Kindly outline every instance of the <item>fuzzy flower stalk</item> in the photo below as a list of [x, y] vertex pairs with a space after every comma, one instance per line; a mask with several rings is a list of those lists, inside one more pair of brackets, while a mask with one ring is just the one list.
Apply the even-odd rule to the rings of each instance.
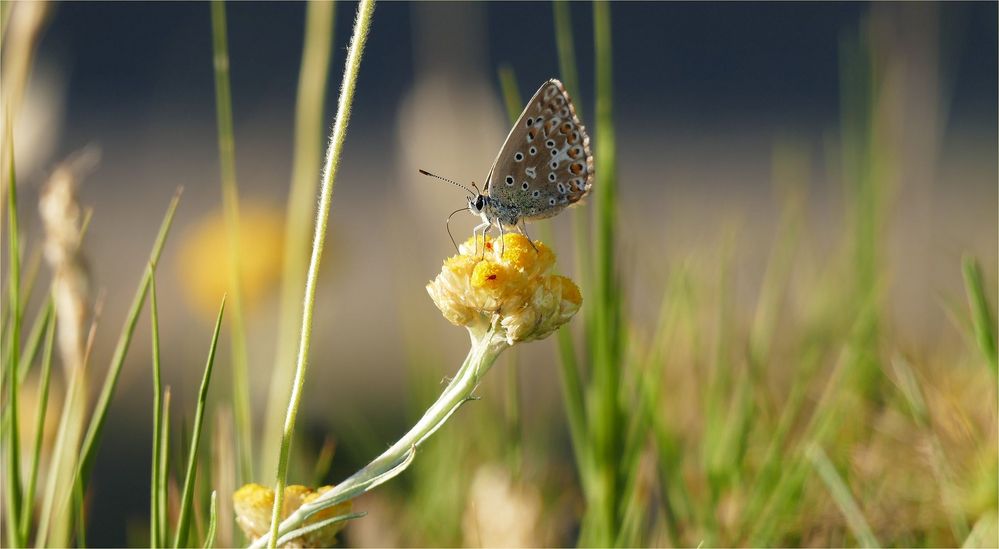
[[[306, 534], [360, 515], [331, 514], [328, 509], [349, 501], [401, 473], [413, 460], [418, 446], [440, 428], [463, 403], [474, 399], [473, 392], [503, 350], [518, 343], [545, 338], [570, 320], [580, 308], [582, 300], [578, 287], [570, 279], [552, 273], [556, 258], [551, 250], [538, 240], [533, 243], [520, 234], [506, 234], [501, 242], [485, 237], [476, 242], [471, 239], [461, 245], [458, 254], [445, 260], [440, 273], [427, 286], [428, 293], [445, 318], [453, 324], [467, 328], [471, 342], [471, 348], [462, 365], [441, 395], [405, 435], [366, 466], [333, 488], [322, 490], [285, 515], [278, 529], [278, 546], [309, 547]], [[237, 520], [254, 540], [250, 547], [264, 547], [271, 535], [245, 529], [247, 518], [239, 510], [249, 508], [239, 499], [252, 492], [242, 488], [236, 495]]]

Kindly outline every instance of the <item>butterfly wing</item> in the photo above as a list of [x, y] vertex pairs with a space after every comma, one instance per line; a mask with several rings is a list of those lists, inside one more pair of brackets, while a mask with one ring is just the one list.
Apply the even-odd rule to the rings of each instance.
[[534, 94], [510, 132], [486, 179], [486, 188], [490, 197], [504, 206], [517, 210], [521, 219], [538, 219], [553, 216], [566, 207], [581, 200], [592, 187], [594, 169], [588, 134], [575, 112], [571, 99], [560, 81], [553, 79], [547, 82]]

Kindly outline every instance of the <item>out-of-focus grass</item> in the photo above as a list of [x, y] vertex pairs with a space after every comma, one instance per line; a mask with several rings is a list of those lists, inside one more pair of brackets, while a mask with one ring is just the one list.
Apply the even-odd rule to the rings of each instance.
[[[871, 40], [872, 26], [844, 37], [840, 147], [847, 229], [840, 235], [840, 253], [810, 258], [804, 190], [811, 174], [811, 157], [794, 142], [777, 142], [773, 158], [774, 185], [783, 209], [760, 286], [749, 296], [755, 307], [745, 316], [736, 305], [744, 275], [733, 267], [741, 239], [729, 230], [717, 248], [669, 260], [659, 293], [646, 297], [659, 304], [659, 320], [650, 326], [631, 313], [623, 285], [634, 266], [622, 263], [618, 245], [610, 3], [594, 5], [595, 107], [591, 124], [598, 180], [590, 204], [572, 210], [576, 277], [583, 282], [585, 323], [558, 335], [565, 419], [522, 423], [515, 368], [510, 368], [505, 419], [502, 400], [489, 386], [498, 386], [499, 375], [482, 386], [485, 403], [424, 447], [408, 473], [359, 504], [379, 508], [364, 519], [409, 545], [456, 545], [477, 543], [464, 518], [479, 501], [471, 492], [483, 465], [503, 464], [510, 474], [509, 492], [495, 494], [495, 517], [510, 511], [549, 527], [532, 533], [538, 545], [875, 545], [988, 546], [996, 543], [997, 477], [995, 287], [973, 258], [952, 267], [963, 274], [969, 309], [957, 313], [966, 319], [968, 348], [944, 348], [922, 357], [895, 340], [886, 310], [889, 265], [885, 238], [895, 182], [885, 108], [883, 54]], [[55, 485], [58, 475], [39, 475], [57, 319], [48, 300], [29, 323], [22, 305], [33, 277], [21, 275], [25, 244], [18, 233], [16, 190], [7, 194], [8, 295], [3, 312], [5, 523], [9, 546], [46, 545], [50, 531], [63, 527], [85, 543], [86, 506], [81, 506], [110, 401], [148, 290], [152, 311], [154, 402], [153, 467], [150, 476], [150, 545], [166, 545], [172, 517], [178, 517], [174, 544], [209, 546], [231, 517], [220, 514], [207, 456], [198, 450], [204, 416], [215, 408], [205, 396], [220, 323], [217, 324], [193, 423], [171, 450], [170, 388], [161, 388], [155, 266], [176, 203], [172, 204], [133, 304], [88, 428], [78, 448], [61, 427], [51, 454], [73, 453], [76, 481]], [[296, 181], [309, 181], [321, 124], [307, 124], [309, 117], [320, 120], [328, 63], [332, 5], [310, 4], [296, 127]], [[560, 75], [581, 113], [569, 3], [553, 4]], [[226, 63], [217, 65], [221, 162], [229, 206], [236, 204]], [[437, 378], [423, 364], [435, 361], [433, 344], [411, 336], [413, 415], [440, 391]], [[302, 215], [314, 195], [303, 182], [290, 201], [286, 278], [302, 276], [301, 254], [294, 251], [312, 215]], [[382, 443], [360, 418], [335, 437], [352, 455], [376, 452]], [[29, 376], [39, 376], [33, 438], [22, 441], [16, 421]], [[513, 118], [523, 107], [512, 68], [500, 73], [506, 107]], [[332, 444], [292, 473], [326, 478], [333, 455]], [[250, 459], [249, 436], [239, 435], [234, 453], [245, 472]], [[525, 498], [506, 497], [527, 485], [537, 488], [543, 505], [532, 508]], [[73, 505], [72, 525], [53, 525], [54, 505]], [[169, 497], [170, 454], [187, 456]], [[213, 5], [217, 53], [225, 53], [220, 4]], [[569, 430], [577, 477], [564, 471], [568, 452], [559, 433]], [[65, 380], [63, 415], [74, 409], [75, 379]], [[357, 523], [345, 531], [346, 541], [362, 541]], [[40, 506], [32, 505], [38, 482], [48, 491]], [[24, 484], [18, 447], [29, 447]], [[237, 416], [241, 381], [234, 378]], [[286, 280], [287, 287], [300, 288], [301, 280]]]
[[253, 479], [252, 415], [250, 409], [250, 396], [246, 342], [246, 333], [240, 277], [239, 208], [239, 193], [236, 179], [235, 158], [235, 141], [233, 133], [232, 104], [230, 87], [228, 46], [226, 26], [225, 5], [222, 0], [214, 0], [211, 4], [211, 19], [219, 151], [222, 197], [228, 245], [227, 256], [229, 297], [231, 304], [232, 345], [231, 349], [232, 379], [232, 395], [236, 426], [236, 436], [239, 449], [239, 477], [243, 480]]

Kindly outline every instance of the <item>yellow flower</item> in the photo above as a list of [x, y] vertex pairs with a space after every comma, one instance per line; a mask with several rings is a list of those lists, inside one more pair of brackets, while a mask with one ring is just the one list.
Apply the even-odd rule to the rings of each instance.
[[538, 240], [533, 244], [520, 233], [505, 234], [502, 244], [488, 237], [478, 240], [478, 247], [471, 238], [459, 247], [459, 254], [445, 260], [440, 274], [427, 285], [427, 291], [446, 319], [456, 325], [466, 327], [475, 335], [484, 333], [490, 326], [495, 326], [508, 344], [545, 338], [564, 324], [578, 311], [582, 300], [578, 287], [568, 278], [550, 274], [555, 262], [555, 256], [549, 248]]
[[[233, 496], [236, 521], [247, 536], [254, 540], [269, 532], [271, 513], [274, 503], [274, 490], [260, 485], [251, 483], [245, 485], [235, 492]], [[296, 548], [327, 547], [334, 543], [336, 534], [346, 525], [346, 520], [326, 526], [293, 539], [283, 547]], [[305, 503], [312, 501], [334, 487], [324, 486], [314, 490], [299, 484], [285, 487], [282, 514], [282, 520]], [[350, 512], [352, 503], [348, 501], [323, 510], [308, 518], [303, 525], [314, 524]]]

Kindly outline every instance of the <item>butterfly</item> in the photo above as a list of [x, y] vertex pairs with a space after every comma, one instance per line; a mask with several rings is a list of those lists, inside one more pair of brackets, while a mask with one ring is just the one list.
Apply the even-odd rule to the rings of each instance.
[[424, 174], [444, 180], [464, 188], [470, 193], [467, 206], [455, 211], [450, 215], [467, 210], [483, 221], [473, 229], [473, 238], [480, 232], [483, 236], [495, 226], [499, 229], [501, 237], [507, 229], [516, 228], [527, 237], [526, 222], [555, 216], [570, 205], [578, 203], [591, 190], [594, 176], [594, 165], [589, 136], [577, 115], [571, 99], [560, 80], [552, 79], [543, 84], [530, 100], [509, 133], [490, 169], [481, 192], [472, 184], [475, 191], [448, 179], [420, 170]]

